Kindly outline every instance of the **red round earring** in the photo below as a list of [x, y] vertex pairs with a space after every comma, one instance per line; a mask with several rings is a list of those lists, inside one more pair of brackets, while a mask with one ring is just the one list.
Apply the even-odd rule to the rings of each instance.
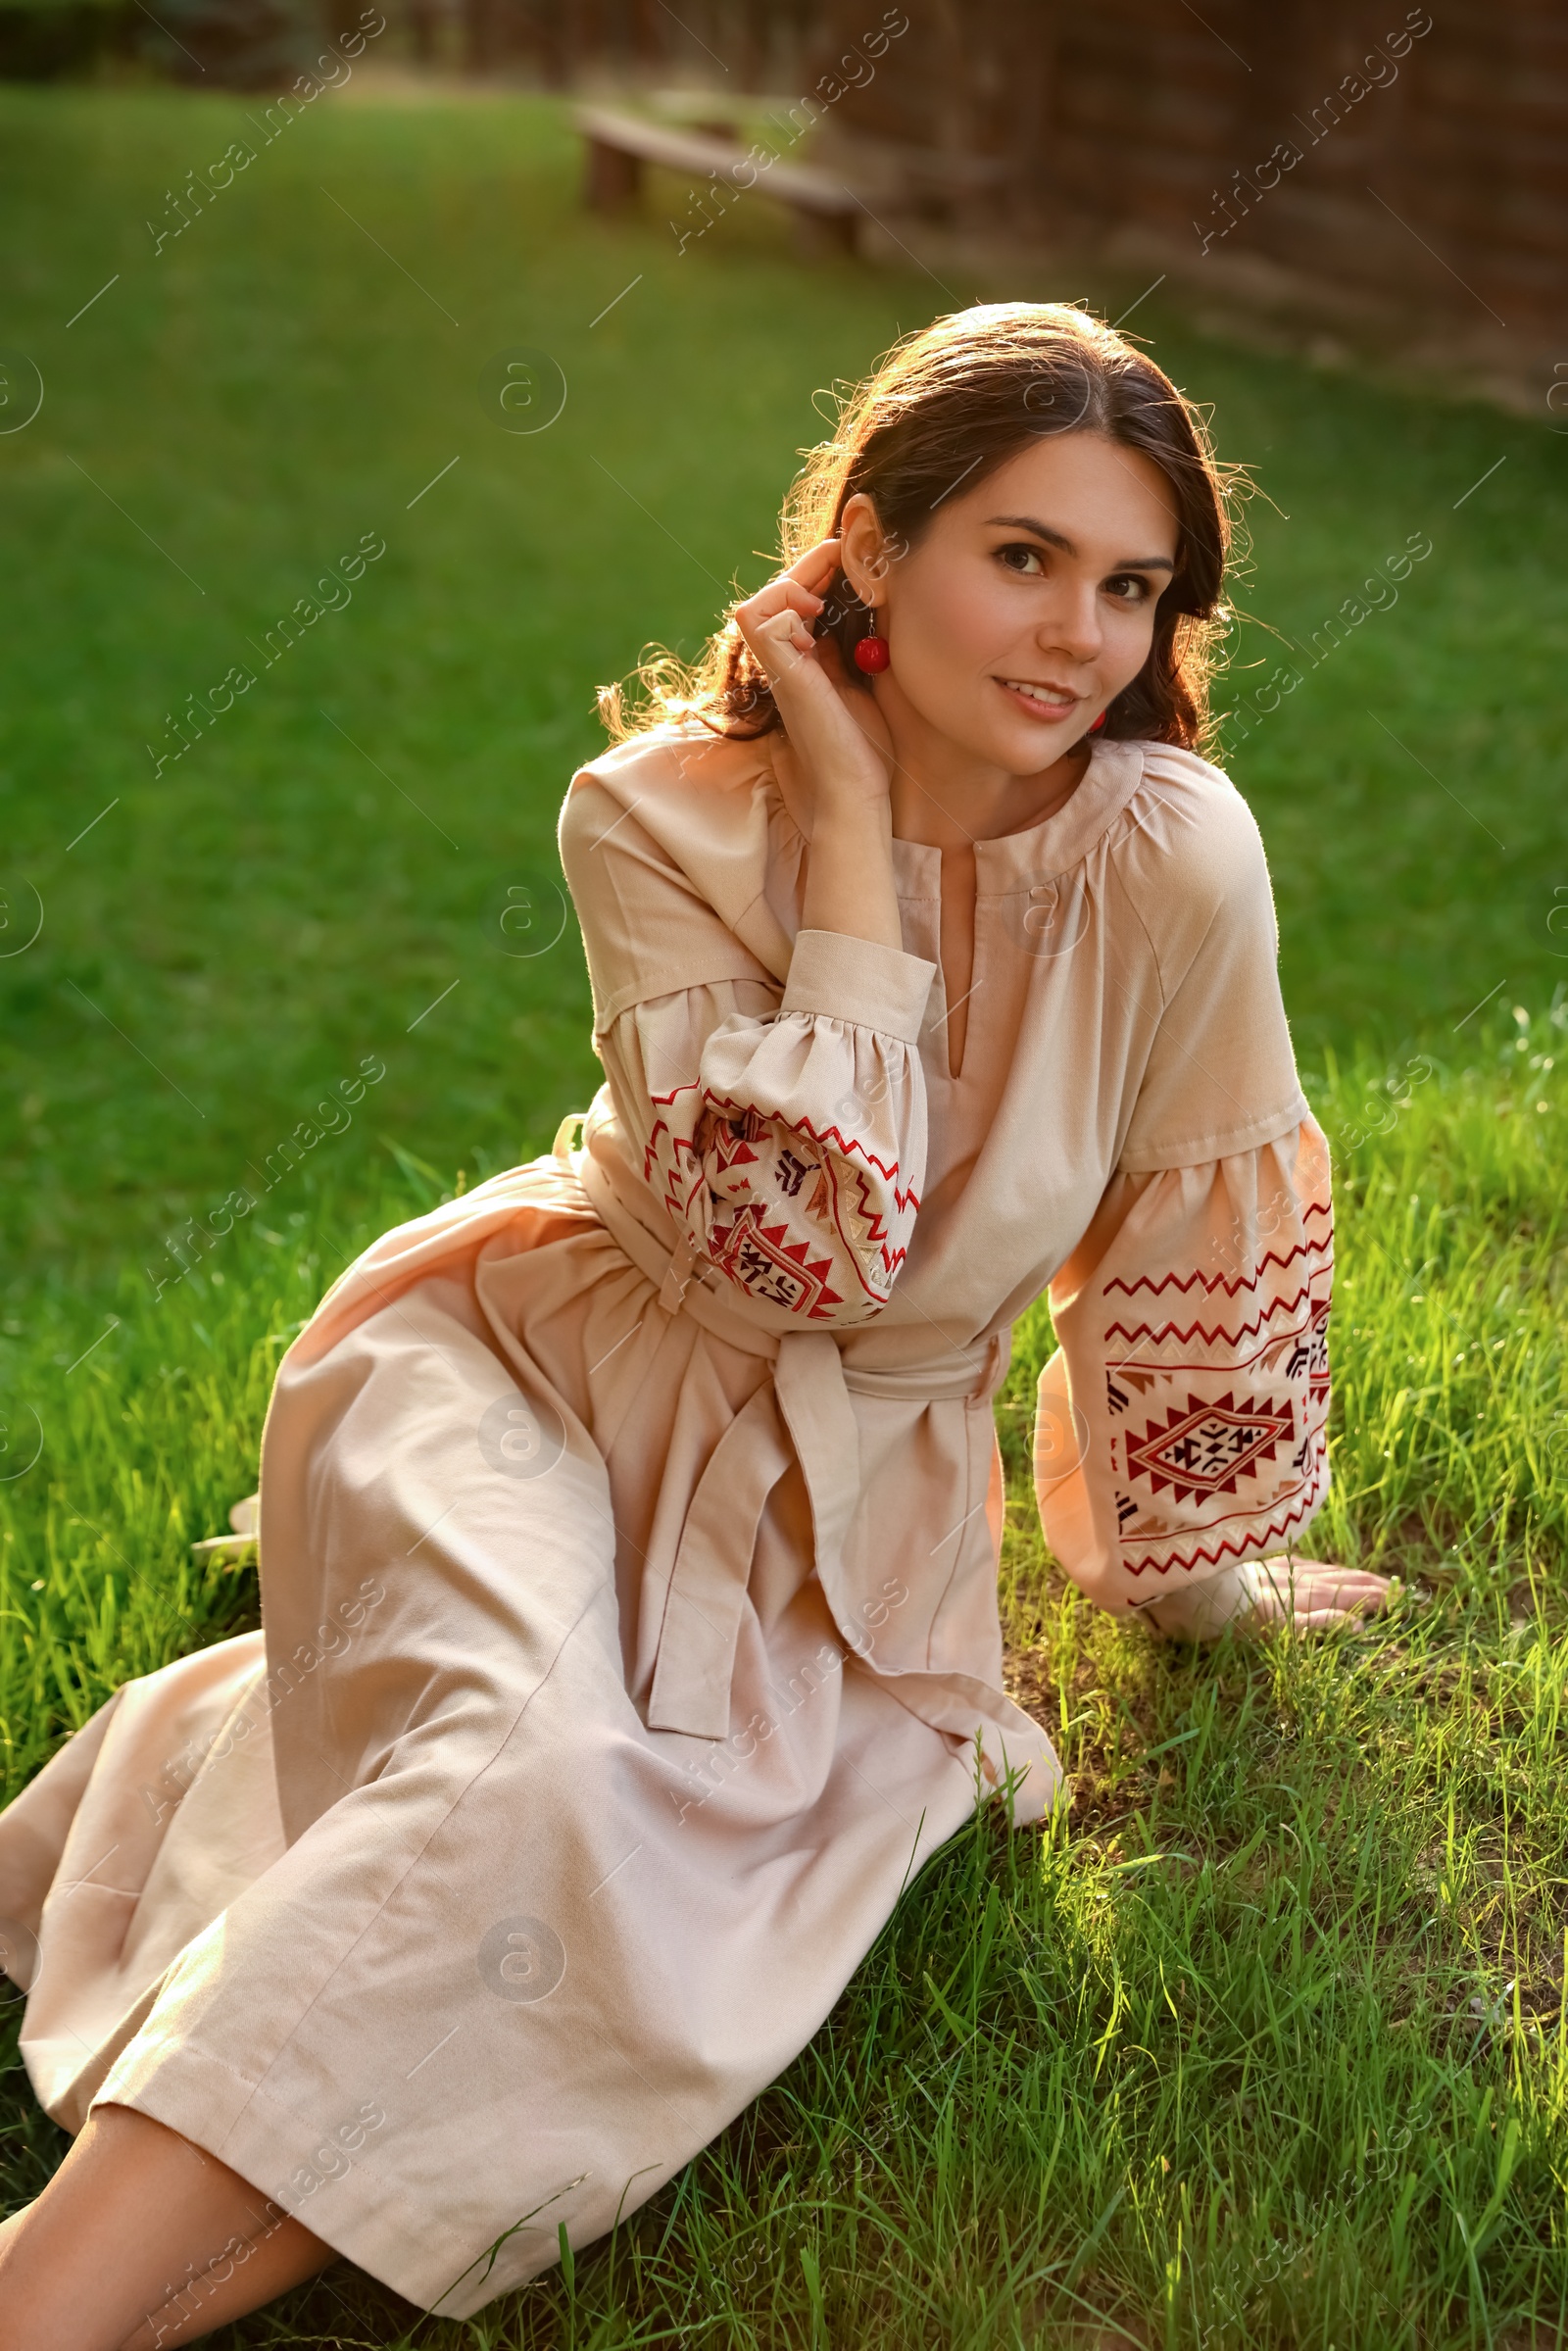
[[854, 658], [856, 664], [863, 673], [874, 674], [886, 671], [890, 663], [890, 650], [888, 644], [876, 634], [875, 609], [869, 612], [869, 633], [854, 646]]
[[1087, 730], [1091, 734], [1098, 734], [1104, 728], [1108, 712], [1103, 710]]

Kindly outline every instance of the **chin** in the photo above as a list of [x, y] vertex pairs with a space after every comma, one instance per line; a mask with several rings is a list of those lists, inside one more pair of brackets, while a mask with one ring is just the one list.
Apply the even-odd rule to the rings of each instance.
[[1075, 730], [1071, 719], [1052, 724], [1023, 720], [1005, 730], [1004, 739], [999, 740], [990, 755], [1001, 767], [1017, 776], [1035, 774], [1052, 765], [1084, 740], [1084, 729]]
[[1008, 703], [991, 703], [989, 708], [973, 710], [973, 723], [964, 730], [963, 740], [972, 753], [1018, 777], [1040, 773], [1073, 750], [1087, 734], [1087, 723], [1099, 706], [1093, 702], [1082, 704], [1059, 719], [1038, 719], [1017, 710]]

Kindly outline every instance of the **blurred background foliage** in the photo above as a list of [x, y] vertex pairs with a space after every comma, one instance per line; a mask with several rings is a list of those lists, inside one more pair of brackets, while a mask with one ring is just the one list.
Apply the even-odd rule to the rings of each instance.
[[314, 0], [163, 0], [156, 18], [135, 0], [0, 0], [0, 78], [38, 81], [87, 77], [122, 81], [152, 77], [201, 87], [282, 88], [307, 67], [321, 43], [322, 24]]

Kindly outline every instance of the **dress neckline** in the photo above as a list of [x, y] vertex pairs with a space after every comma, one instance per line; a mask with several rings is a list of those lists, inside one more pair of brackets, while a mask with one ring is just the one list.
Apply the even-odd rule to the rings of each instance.
[[[1143, 780], [1146, 745], [1135, 740], [1093, 743], [1089, 764], [1070, 798], [1053, 812], [1020, 830], [975, 841], [977, 884], [982, 894], [993, 894], [1023, 874], [1035, 878], [1067, 872], [1087, 857], [1130, 800]], [[892, 845], [900, 895], [927, 895], [940, 869], [941, 850], [895, 836]], [[772, 736], [761, 738], [770, 782], [786, 820], [800, 832], [779, 776]]]
[[[1017, 831], [974, 841], [977, 897], [993, 896], [1064, 874], [1083, 862], [1125, 808], [1143, 780], [1145, 746], [1135, 741], [1094, 745], [1090, 764], [1071, 797], [1054, 812]], [[892, 847], [899, 894], [922, 897], [940, 894], [941, 850], [895, 837]]]

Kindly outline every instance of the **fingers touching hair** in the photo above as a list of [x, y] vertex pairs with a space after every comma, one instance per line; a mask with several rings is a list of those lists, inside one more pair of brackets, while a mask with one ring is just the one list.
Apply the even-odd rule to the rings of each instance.
[[[973, 484], [1043, 436], [1087, 429], [1145, 455], [1161, 470], [1173, 493], [1179, 527], [1176, 576], [1160, 601], [1149, 661], [1107, 711], [1106, 733], [1201, 747], [1208, 733], [1208, 682], [1223, 622], [1221, 602], [1232, 538], [1230, 504], [1238, 469], [1220, 468], [1199, 413], [1148, 355], [1077, 306], [1015, 303], [979, 306], [939, 319], [894, 346], [870, 376], [839, 397], [833, 435], [808, 453], [780, 515], [780, 560], [788, 563], [835, 530], [848, 499], [862, 492], [874, 501], [891, 562], [916, 544], [949, 494]], [[657, 725], [700, 723], [736, 737], [766, 733], [779, 724], [766, 679], [728, 619], [693, 665], [657, 653], [638, 671], [633, 704], [615, 687], [601, 692], [600, 708], [612, 734], [623, 736]], [[869, 625], [867, 612], [842, 573], [831, 588], [816, 632], [833, 635], [847, 658]]]

